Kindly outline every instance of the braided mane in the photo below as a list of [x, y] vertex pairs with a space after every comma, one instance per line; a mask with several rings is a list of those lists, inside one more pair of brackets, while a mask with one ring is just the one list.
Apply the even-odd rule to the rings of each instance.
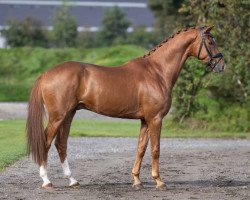
[[178, 31], [162, 41], [148, 52], [148, 53], [143, 56], [143, 58], [144, 58], [150, 55], [154, 52], [160, 47], [164, 45], [166, 43], [171, 39], [173, 38], [177, 35], [183, 32], [185, 32], [191, 29], [196, 29], [196, 27], [188, 27], [184, 28]]

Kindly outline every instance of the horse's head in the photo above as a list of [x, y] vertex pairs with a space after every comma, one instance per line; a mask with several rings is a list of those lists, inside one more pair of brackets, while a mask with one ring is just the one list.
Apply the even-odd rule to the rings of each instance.
[[211, 71], [218, 72], [223, 72], [225, 67], [225, 62], [223, 58], [223, 56], [219, 51], [216, 43], [215, 40], [210, 32], [210, 30], [214, 27], [212, 26], [210, 27], [200, 27], [198, 31], [198, 35], [196, 38], [195, 44], [194, 56], [195, 56], [200, 60], [204, 61], [206, 63], [207, 69], [208, 67]]

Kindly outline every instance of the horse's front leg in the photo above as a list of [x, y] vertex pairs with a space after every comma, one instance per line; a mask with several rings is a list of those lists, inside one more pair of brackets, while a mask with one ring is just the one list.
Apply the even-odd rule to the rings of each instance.
[[136, 159], [134, 163], [134, 166], [132, 172], [133, 180], [134, 178], [133, 188], [137, 189], [137, 190], [142, 188], [143, 187], [139, 177], [140, 169], [142, 160], [146, 150], [149, 138], [148, 129], [148, 127], [145, 121], [146, 120], [141, 120], [141, 125], [140, 134], [138, 142], [137, 153]]
[[159, 173], [159, 165], [160, 147], [160, 136], [162, 124], [162, 118], [157, 116], [148, 122], [150, 139], [151, 145], [152, 166], [152, 176], [154, 180], [155, 180], [157, 185], [156, 186], [157, 189], [162, 189], [166, 187], [164, 182], [162, 182]]

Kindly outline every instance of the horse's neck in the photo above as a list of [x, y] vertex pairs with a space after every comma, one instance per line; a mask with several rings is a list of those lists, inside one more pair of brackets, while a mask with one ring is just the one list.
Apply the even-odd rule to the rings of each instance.
[[186, 32], [179, 35], [178, 35], [173, 38], [158, 49], [151, 55], [149, 57], [150, 62], [152, 63], [152, 67], [156, 68], [159, 74], [159, 72], [160, 72], [167, 85], [172, 89], [186, 60], [190, 54], [191, 46], [195, 38], [196, 37], [194, 33], [190, 32]]

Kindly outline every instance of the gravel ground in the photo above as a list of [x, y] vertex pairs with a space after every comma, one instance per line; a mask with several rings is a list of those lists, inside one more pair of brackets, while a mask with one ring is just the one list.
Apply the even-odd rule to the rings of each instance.
[[49, 160], [49, 176], [56, 188], [49, 190], [45, 190], [41, 188], [42, 182], [38, 175], [38, 167], [26, 158], [7, 168], [4, 172], [0, 173], [0, 199], [58, 199], [62, 200], [67, 199], [179, 199], [199, 199], [226, 200], [231, 199], [235, 200], [250, 199], [250, 140], [244, 140], [197, 139], [161, 139], [161, 151], [160, 168], [162, 179], [167, 183], [167, 189], [163, 191], [156, 191], [154, 183], [150, 176], [151, 162], [149, 148], [142, 163], [141, 178], [145, 188], [139, 191], [134, 191], [131, 186], [131, 171], [135, 156], [137, 141], [135, 138], [69, 138], [69, 146], [68, 157], [72, 170], [74, 176], [81, 184], [80, 188], [72, 189], [67, 187], [68, 181], [62, 178], [62, 170], [54, 146], [51, 150]]

